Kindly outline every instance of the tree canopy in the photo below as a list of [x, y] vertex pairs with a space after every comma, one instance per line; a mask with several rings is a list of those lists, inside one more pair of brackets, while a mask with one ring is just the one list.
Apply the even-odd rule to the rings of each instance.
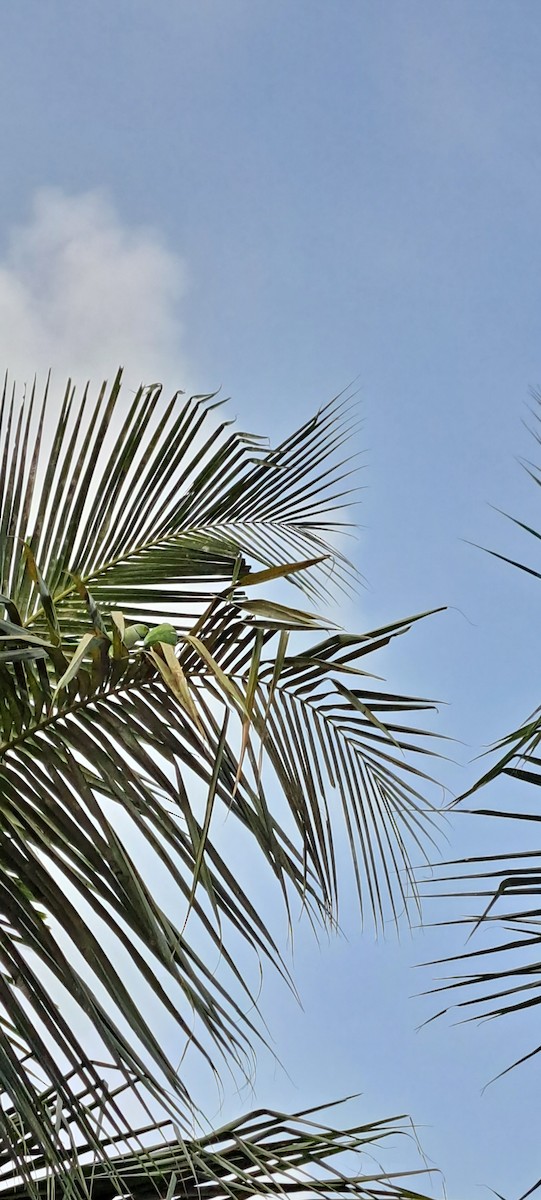
[[[69, 1195], [226, 1194], [318, 1192], [367, 1197], [414, 1196], [415, 1183], [374, 1168], [378, 1147], [405, 1119], [379, 1121], [343, 1132], [318, 1122], [318, 1114], [255, 1113], [210, 1134], [193, 1135], [195, 1102], [159, 1031], [165, 1018], [176, 1027], [177, 1060], [193, 1047], [214, 1073], [228, 1063], [249, 1072], [253, 1048], [266, 1037], [257, 997], [234, 957], [239, 938], [293, 985], [279, 945], [221, 849], [213, 818], [219, 805], [237, 822], [273, 877], [288, 916], [299, 905], [313, 923], [336, 927], [338, 913], [337, 837], [348, 843], [361, 914], [377, 927], [419, 914], [418, 885], [412, 864], [433, 857], [438, 816], [429, 798], [431, 737], [421, 726], [430, 702], [395, 693], [374, 674], [374, 655], [418, 620], [420, 615], [362, 633], [346, 633], [324, 614], [332, 594], [355, 587], [356, 575], [342, 548], [351, 490], [351, 435], [356, 417], [348, 396], [339, 396], [275, 448], [233, 428], [216, 396], [163, 398], [159, 386], [143, 387], [126, 402], [119, 373], [112, 386], [79, 395], [69, 382], [62, 400], [4, 386], [1, 414], [0, 619], [0, 1076], [2, 1080], [0, 1185], [7, 1196], [49, 1194], [52, 1185]], [[272, 589], [285, 578], [307, 599], [310, 609], [283, 603]], [[361, 1155], [354, 1175], [333, 1170], [330, 1160], [349, 1147]]]
[[[217, 1076], [228, 1066], [249, 1077], [254, 1051], [268, 1039], [258, 994], [239, 963], [238, 946], [246, 945], [259, 969], [272, 966], [295, 989], [279, 940], [260, 910], [256, 888], [243, 882], [220, 837], [219, 808], [236, 822], [244, 846], [267, 866], [289, 924], [299, 911], [317, 928], [338, 929], [340, 889], [339, 846], [347, 846], [362, 920], [378, 930], [421, 918], [418, 866], [436, 859], [439, 813], [432, 800], [438, 731], [429, 720], [433, 702], [392, 691], [377, 673], [375, 655], [428, 613], [362, 632], [346, 632], [328, 616], [333, 599], [354, 592], [358, 578], [343, 549], [353, 491], [352, 435], [357, 417], [349, 396], [339, 396], [276, 447], [233, 427], [216, 395], [164, 398], [157, 384], [125, 398], [119, 372], [112, 386], [79, 395], [70, 381], [62, 398], [4, 386], [0, 416], [0, 941], [0, 1190], [7, 1197], [63, 1195], [101, 1198], [167, 1196], [334, 1195], [368, 1200], [419, 1199], [425, 1170], [388, 1174], [378, 1160], [388, 1138], [415, 1133], [407, 1116], [379, 1119], [344, 1130], [336, 1114], [315, 1109], [291, 1115], [260, 1109], [210, 1132], [204, 1125], [181, 1066], [189, 1049]], [[464, 1014], [502, 1016], [539, 1005], [541, 852], [530, 845], [524, 852], [438, 864], [435, 887], [476, 901], [477, 911], [452, 921], [499, 931], [489, 945], [473, 943], [453, 959], [460, 973], [440, 988]], [[495, 759], [461, 803], [502, 775], [539, 787], [541, 719], [538, 711], [497, 745]], [[484, 816], [539, 822], [535, 807], [521, 812], [478, 807]], [[283, 600], [285, 582], [297, 588], [295, 606]], [[538, 570], [490, 551], [539, 579]], [[517, 519], [516, 525], [538, 539], [537, 530]]]

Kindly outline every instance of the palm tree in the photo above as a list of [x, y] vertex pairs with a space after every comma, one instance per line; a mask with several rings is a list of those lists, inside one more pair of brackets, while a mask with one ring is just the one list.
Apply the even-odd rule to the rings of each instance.
[[429, 703], [383, 690], [366, 671], [366, 658], [410, 628], [411, 619], [363, 634], [347, 634], [319, 615], [252, 593], [252, 588], [286, 578], [316, 604], [355, 584], [355, 573], [332, 539], [342, 528], [350, 483], [346, 446], [354, 421], [347, 398], [336, 399], [274, 450], [230, 427], [215, 396], [175, 397], [165, 404], [158, 386], [142, 388], [125, 404], [120, 375], [92, 401], [88, 386], [79, 400], [70, 382], [60, 404], [33, 389], [21, 399], [5, 384], [0, 419], [1, 504], [0, 511], [0, 883], [0, 1186], [6, 1197], [49, 1195], [52, 1187], [72, 1196], [226, 1195], [324, 1193], [362, 1197], [413, 1197], [407, 1178], [390, 1176], [363, 1155], [355, 1177], [332, 1168], [328, 1161], [348, 1148], [372, 1153], [404, 1122], [387, 1120], [340, 1132], [311, 1113], [288, 1115], [259, 1111], [210, 1134], [194, 1124], [194, 1101], [158, 1030], [167, 1018], [183, 1051], [193, 1046], [214, 1073], [225, 1061], [249, 1072], [251, 1046], [265, 1035], [256, 999], [235, 958], [240, 940], [290, 980], [277, 943], [215, 835], [215, 809], [221, 804], [268, 865], [287, 910], [300, 905], [315, 925], [337, 921], [336, 831], [345, 826], [362, 911], [379, 926], [417, 909], [418, 895], [410, 858], [431, 846], [435, 814], [420, 790], [427, 779], [411, 755], [431, 752], [413, 720]]

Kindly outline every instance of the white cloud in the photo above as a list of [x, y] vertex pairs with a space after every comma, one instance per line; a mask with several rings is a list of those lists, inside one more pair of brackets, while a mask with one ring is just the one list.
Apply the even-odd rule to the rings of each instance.
[[63, 386], [68, 375], [77, 380], [111, 378], [119, 364], [125, 365], [128, 386], [160, 380], [176, 389], [187, 385], [188, 364], [182, 350], [179, 304], [186, 287], [186, 271], [182, 259], [168, 248], [153, 228], [124, 225], [110, 200], [100, 190], [72, 196], [58, 189], [42, 188], [36, 194], [29, 219], [9, 231], [4, 258], [0, 263], [0, 374], [6, 369], [20, 383], [52, 368], [56, 382]]

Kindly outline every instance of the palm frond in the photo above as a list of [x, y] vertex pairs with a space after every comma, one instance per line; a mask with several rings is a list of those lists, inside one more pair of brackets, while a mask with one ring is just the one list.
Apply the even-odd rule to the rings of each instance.
[[[473, 943], [471, 949], [438, 961], [437, 965], [459, 964], [460, 974], [451, 977], [434, 991], [451, 994], [445, 1013], [451, 1007], [470, 1015], [465, 1018], [471, 1020], [515, 1014], [541, 1005], [541, 903], [537, 898], [541, 896], [541, 849], [532, 847], [529, 839], [529, 848], [523, 852], [478, 855], [437, 865], [429, 886], [432, 896], [475, 901], [477, 910], [450, 923], [468, 930], [468, 939], [483, 932], [487, 935], [487, 944], [480, 947]], [[541, 786], [541, 758], [535, 753], [541, 738], [541, 720], [535, 713], [523, 727], [502, 739], [493, 749], [499, 753], [497, 761], [460, 800], [464, 800], [502, 775], [517, 779], [537, 787]], [[492, 819], [538, 824], [541, 820], [538, 812], [477, 807], [461, 811]], [[537, 1046], [504, 1069], [505, 1073], [541, 1051], [541, 1046]]]
[[[123, 1135], [112, 1133], [102, 1139], [109, 1156], [108, 1164], [93, 1161], [93, 1144], [76, 1135], [66, 1152], [62, 1170], [52, 1175], [43, 1154], [33, 1154], [34, 1198], [49, 1197], [52, 1183], [65, 1195], [90, 1195], [96, 1200], [111, 1200], [120, 1193], [141, 1200], [159, 1195], [172, 1199], [197, 1200], [202, 1193], [214, 1200], [241, 1200], [250, 1195], [282, 1197], [354, 1197], [358, 1200], [427, 1200], [415, 1187], [429, 1172], [427, 1168], [386, 1174], [379, 1161], [379, 1153], [389, 1139], [408, 1137], [417, 1145], [414, 1130], [406, 1117], [396, 1117], [343, 1130], [320, 1123], [317, 1109], [292, 1115], [257, 1110], [199, 1138], [179, 1139], [178, 1130], [166, 1122], [161, 1126], [147, 1125]], [[5, 1200], [21, 1200], [29, 1194], [24, 1183], [17, 1182], [17, 1172], [11, 1163], [0, 1167], [0, 1188]], [[342, 1160], [353, 1157], [355, 1172], [341, 1170]]]
[[[10, 1103], [0, 1107], [0, 1132], [6, 1153], [27, 1192], [40, 1193], [39, 1170], [48, 1170], [78, 1196], [91, 1186], [77, 1150], [75, 1183], [64, 1179], [66, 1151], [81, 1135], [94, 1155], [91, 1187], [118, 1188], [121, 1168], [141, 1182], [139, 1159], [110, 1162], [103, 1135], [118, 1149], [128, 1127], [119, 1092], [126, 1088], [146, 1110], [161, 1106], [185, 1136], [194, 1104], [139, 999], [146, 993], [175, 1030], [179, 1058], [193, 1046], [214, 1072], [230, 1060], [249, 1073], [254, 1040], [266, 1038], [256, 997], [236, 962], [235, 937], [291, 981], [273, 935], [221, 849], [214, 815], [219, 806], [241, 823], [276, 878], [288, 911], [295, 898], [314, 920], [336, 920], [338, 893], [336, 831], [344, 823], [361, 901], [380, 927], [418, 899], [409, 853], [431, 843], [435, 812], [421, 793], [429, 781], [410, 756], [431, 753], [419, 728], [402, 720], [427, 708], [428, 702], [379, 689], [356, 663], [410, 628], [411, 620], [360, 635], [345, 635], [316, 613], [247, 594], [248, 587], [286, 577], [313, 597], [354, 578], [346, 560], [328, 541], [342, 520], [342, 446], [351, 429], [347, 401], [334, 401], [273, 452], [249, 436], [230, 432], [212, 395], [162, 404], [159, 388], [141, 389], [123, 413], [119, 377], [92, 405], [87, 388], [80, 402], [68, 384], [55, 429], [48, 430], [48, 392], [38, 406], [34, 389], [22, 406], [5, 387], [0, 418], [0, 601], [6, 613], [0, 623], [0, 1078]], [[80, 1020], [97, 1036], [104, 1058], [100, 1070], [84, 1051]], [[346, 1187], [360, 1195], [407, 1195], [405, 1190], [361, 1191], [351, 1178]], [[66, 996], [80, 1018], [65, 1019]], [[209, 966], [208, 950], [221, 964], [219, 973]], [[210, 1179], [214, 1158], [203, 1148]], [[328, 636], [311, 645], [315, 630]], [[229, 1187], [229, 1168], [218, 1184]], [[160, 876], [160, 901], [152, 875]]]
[[320, 563], [295, 575], [295, 583], [314, 594], [335, 584], [346, 586], [355, 576], [342, 552], [328, 542], [328, 535], [342, 528], [342, 479], [351, 469], [337, 457], [354, 428], [347, 400], [335, 400], [275, 450], [266, 450], [251, 436], [230, 430], [231, 421], [220, 419], [221, 402], [209, 395], [185, 400], [179, 393], [165, 406], [159, 388], [140, 388], [124, 416], [119, 373], [109, 394], [103, 385], [93, 410], [87, 387], [80, 401], [69, 383], [54, 434], [44, 437], [51, 406], [46, 392], [37, 415], [35, 393], [21, 406], [5, 387], [0, 417], [0, 435], [4, 449], [0, 478], [4, 499], [2, 514], [1, 590], [15, 602], [25, 623], [43, 620], [43, 608], [30, 592], [22, 560], [22, 543], [26, 538], [54, 599], [73, 618], [74, 574], [90, 586], [99, 605], [114, 606], [121, 592], [129, 619], [154, 622], [168, 604], [188, 629], [205, 598], [232, 578], [232, 560], [241, 552], [270, 568], [294, 560], [321, 559]]
[[[279, 678], [270, 666], [260, 672], [257, 711], [264, 741], [264, 749], [278, 777], [305, 846], [305, 852], [332, 913], [339, 908], [333, 831], [341, 811], [351, 852], [362, 912], [366, 901], [376, 928], [390, 918], [396, 923], [418, 900], [415, 877], [410, 860], [410, 848], [425, 853], [435, 842], [436, 811], [410, 780], [426, 786], [430, 776], [415, 766], [411, 756], [431, 754], [427, 744], [428, 735], [396, 718], [435, 707], [430, 702], [366, 687], [367, 673], [354, 664], [409, 629], [413, 619], [360, 635], [338, 633], [295, 654], [284, 656]], [[363, 686], [352, 687], [352, 679]]]
[[[473, 935], [487, 934], [487, 945], [474, 943], [463, 952], [439, 961], [439, 965], [458, 964], [458, 973], [448, 978], [435, 990], [450, 996], [447, 1008], [456, 1008], [471, 1020], [515, 1014], [535, 1008], [541, 1003], [541, 874], [541, 849], [532, 845], [530, 836], [527, 850], [516, 853], [479, 855], [439, 865], [430, 883], [430, 894], [475, 902], [476, 910], [450, 923], [469, 930], [468, 942]], [[524, 782], [535, 788], [541, 787], [541, 710], [537, 710], [519, 727], [498, 741], [487, 753], [495, 760], [470, 789], [456, 800], [463, 812], [472, 812], [486, 818], [528, 823], [530, 834], [541, 820], [540, 812], [519, 807], [516, 811], [484, 807], [465, 808], [463, 803], [499, 778], [508, 778]], [[541, 577], [541, 572], [513, 557], [489, 550], [492, 556], [535, 577]], [[538, 542], [541, 536], [532, 525], [503, 513], [513, 524]], [[541, 1046], [537, 1045], [505, 1069], [503, 1073], [541, 1052]], [[541, 483], [540, 470], [529, 463], [522, 463], [535, 483]], [[538, 430], [533, 430], [536, 441], [540, 442]], [[536, 795], [534, 791], [531, 795], [535, 805]]]

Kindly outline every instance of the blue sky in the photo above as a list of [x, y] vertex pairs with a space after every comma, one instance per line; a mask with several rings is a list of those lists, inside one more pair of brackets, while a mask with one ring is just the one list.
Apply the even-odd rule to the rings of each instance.
[[[438, 0], [272, 0], [119, 0], [77, 6], [67, 0], [21, 0], [1, 7], [0, 345], [2, 360], [20, 375], [52, 363], [58, 375], [110, 372], [122, 360], [129, 384], [160, 376], [171, 386], [224, 390], [243, 427], [277, 438], [354, 380], [363, 417], [360, 533], [351, 550], [368, 584], [343, 621], [360, 629], [446, 603], [451, 609], [415, 630], [385, 658], [385, 671], [395, 686], [443, 699], [436, 728], [460, 741], [439, 774], [453, 793], [475, 778], [471, 756], [530, 712], [539, 700], [533, 636], [537, 617], [535, 583], [466, 545], [466, 538], [534, 562], [534, 548], [495, 513], [490, 503], [537, 523], [536, 494], [515, 461], [535, 451], [524, 426], [530, 389], [540, 384], [541, 244], [538, 231], [541, 194], [541, 15], [537, 1]], [[362, 941], [346, 902], [346, 940], [317, 949], [307, 929], [299, 929], [295, 960], [304, 1013], [268, 978], [263, 1003], [289, 1078], [263, 1057], [256, 1086], [257, 1103], [296, 1108], [360, 1090], [359, 1120], [406, 1110], [420, 1123], [425, 1151], [443, 1168], [451, 1200], [485, 1184], [513, 1197], [541, 1175], [536, 1122], [539, 1065], [535, 1061], [479, 1095], [488, 1078], [528, 1046], [532, 1025], [453, 1029], [448, 1021], [413, 1032], [433, 1004], [408, 999], [421, 986], [411, 964], [434, 954], [442, 935], [374, 946], [368, 930]], [[450, 833], [457, 854], [495, 840], [495, 832], [459, 818]], [[232, 1093], [224, 1101], [223, 1119], [240, 1105]]]

